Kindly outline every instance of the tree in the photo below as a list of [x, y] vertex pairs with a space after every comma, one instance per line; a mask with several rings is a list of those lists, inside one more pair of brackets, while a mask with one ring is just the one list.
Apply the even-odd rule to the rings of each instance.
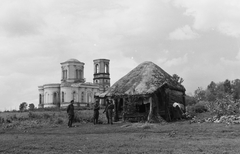
[[225, 80], [223, 86], [224, 84], [224, 89], [225, 93], [231, 94], [232, 92], [231, 82], [227, 79]]
[[176, 74], [172, 74], [174, 75], [172, 76], [174, 80], [175, 82], [176, 80], [176, 82], [181, 84], [184, 80], [184, 79], [180, 77]]
[[208, 102], [209, 101], [215, 101], [216, 100], [217, 88], [217, 84], [215, 82], [211, 81], [211, 83], [207, 86], [207, 90], [205, 92], [205, 96]]
[[36, 106], [32, 103], [30, 104], [29, 104], [28, 108], [29, 106], [29, 110], [33, 110], [35, 107]]
[[240, 99], [240, 79], [234, 79], [236, 80], [232, 81], [232, 86], [233, 98], [235, 101], [239, 99]]
[[198, 87], [198, 89], [194, 91], [194, 97], [195, 97], [197, 101], [205, 100], [206, 99], [205, 94], [206, 93], [205, 90], [204, 90], [200, 87]]
[[212, 102], [216, 100], [216, 97], [215, 92], [211, 92], [211, 90], [207, 89], [205, 92], [205, 96], [207, 101], [211, 101]]
[[217, 84], [215, 82], [211, 81], [211, 82], [208, 86], [207, 88], [213, 95], [216, 91]]
[[219, 82], [217, 85], [216, 90], [216, 97], [219, 99], [223, 99], [225, 96], [225, 92], [224, 83], [223, 82]]
[[185, 98], [186, 106], [190, 106], [196, 104], [197, 103], [196, 99], [192, 96], [186, 95]]
[[19, 109], [21, 111], [25, 111], [27, 108], [27, 104], [28, 103], [24, 102], [20, 104]]

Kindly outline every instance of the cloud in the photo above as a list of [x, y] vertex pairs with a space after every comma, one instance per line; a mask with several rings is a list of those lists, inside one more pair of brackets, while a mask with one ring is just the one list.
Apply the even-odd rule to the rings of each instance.
[[236, 68], [240, 66], [240, 49], [235, 58], [235, 59], [232, 60], [228, 59], [224, 58], [226, 57], [221, 57], [220, 60], [224, 65], [227, 65], [232, 67], [236, 67]]
[[31, 1], [27, 0], [22, 0], [24, 1], [11, 1], [11, 3], [4, 1], [3, 2], [0, 7], [0, 32], [12, 37], [13, 36], [35, 35], [40, 33], [40, 28], [44, 25], [44, 21], [43, 20], [37, 12], [38, 11], [40, 10], [40, 6], [37, 2], [35, 3]]
[[186, 54], [182, 57], [174, 58], [170, 60], [165, 60], [163, 64], [168, 67], [170, 67], [184, 64], [188, 62], [188, 54]]
[[222, 1], [216, 0], [200, 0], [202, 1], [196, 0], [175, 0], [174, 3], [176, 6], [186, 8], [186, 10], [184, 14], [187, 16], [193, 17], [194, 19], [193, 27], [198, 30], [203, 30], [203, 31], [216, 29], [218, 31], [224, 34], [229, 35], [235, 37], [239, 37], [240, 33], [240, 1], [238, 0], [220, 0]]
[[183, 26], [185, 27], [179, 28], [169, 34], [169, 39], [176, 40], [185, 40], [192, 39], [200, 37], [200, 35], [192, 31], [191, 27], [188, 25]]

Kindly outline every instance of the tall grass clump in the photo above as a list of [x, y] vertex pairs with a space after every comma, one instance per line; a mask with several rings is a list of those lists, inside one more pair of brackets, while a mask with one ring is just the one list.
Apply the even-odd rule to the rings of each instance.
[[60, 117], [59, 117], [54, 120], [54, 124], [63, 124], [64, 123], [64, 119]]
[[29, 112], [28, 115], [29, 118], [32, 119], [41, 119], [41, 115], [38, 114], [33, 112]]

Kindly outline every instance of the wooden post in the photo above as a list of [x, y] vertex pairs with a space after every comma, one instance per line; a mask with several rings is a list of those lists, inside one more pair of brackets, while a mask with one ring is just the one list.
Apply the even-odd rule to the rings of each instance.
[[153, 116], [153, 105], [152, 100], [153, 99], [149, 98], [150, 108], [148, 118], [148, 122], [151, 122], [153, 119], [152, 120]]
[[167, 109], [167, 114], [169, 121], [171, 121], [171, 117], [169, 109], [169, 104], [171, 99], [170, 96], [170, 92], [168, 92], [167, 96], [168, 94], [167, 107], [166, 105]]
[[184, 109], [184, 113], [186, 113], [186, 108], [185, 95], [185, 90], [183, 93], [183, 101]]
[[119, 120], [118, 113], [118, 100], [116, 99], [112, 100], [114, 101], [114, 112], [115, 110], [114, 115], [114, 122], [117, 122]]
[[167, 121], [171, 121], [171, 117], [169, 111], [170, 96], [170, 89], [166, 88], [168, 89], [165, 89], [165, 100], [164, 98], [165, 106], [165, 113], [166, 119]]
[[126, 109], [125, 98], [121, 98], [123, 99], [123, 107], [122, 116], [122, 120], [125, 121], [125, 117]]

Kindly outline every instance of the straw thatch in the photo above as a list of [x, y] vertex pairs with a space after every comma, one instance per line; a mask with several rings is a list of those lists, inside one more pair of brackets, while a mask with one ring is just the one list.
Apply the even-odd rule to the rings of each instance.
[[149, 95], [155, 92], [157, 89], [163, 87], [161, 86], [166, 86], [172, 89], [179, 91], [185, 91], [185, 89], [183, 86], [173, 79], [174, 78], [158, 66], [152, 62], [148, 61], [142, 63], [135, 68], [126, 75], [119, 80], [113, 85], [105, 92], [101, 94], [100, 93], [100, 97], [110, 96], [112, 97], [116, 96], [143, 95]]

